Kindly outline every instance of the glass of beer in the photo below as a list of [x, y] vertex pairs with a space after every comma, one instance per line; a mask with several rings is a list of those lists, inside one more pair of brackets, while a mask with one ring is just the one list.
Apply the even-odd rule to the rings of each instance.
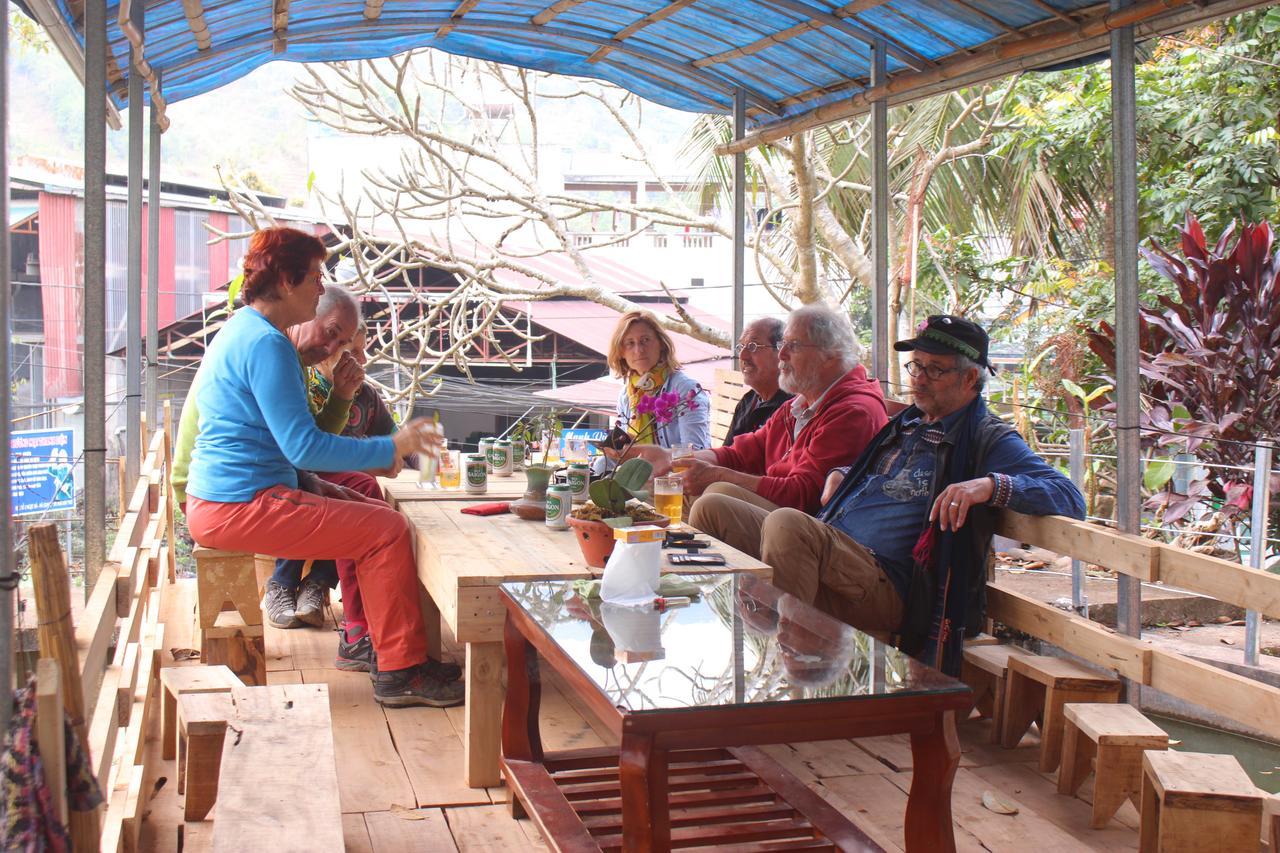
[[461, 478], [461, 463], [459, 451], [455, 450], [446, 450], [441, 453], [439, 464], [438, 481], [441, 489], [456, 489], [460, 486]]
[[678, 477], [660, 477], [654, 479], [654, 487], [655, 507], [658, 513], [669, 517], [673, 524], [677, 525], [681, 522], [683, 507], [683, 487], [682, 480]]
[[679, 475], [684, 473], [690, 466], [694, 450], [692, 443], [676, 443], [671, 446], [671, 470], [674, 475]]

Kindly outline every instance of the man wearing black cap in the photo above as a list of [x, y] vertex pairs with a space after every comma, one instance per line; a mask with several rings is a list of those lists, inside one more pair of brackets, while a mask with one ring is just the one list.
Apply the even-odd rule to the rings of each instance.
[[830, 474], [817, 518], [792, 509], [780, 509], [763, 517], [758, 542], [727, 540], [774, 567], [774, 585], [863, 630], [882, 635], [895, 635], [903, 649], [950, 673], [958, 673], [964, 634], [978, 632], [985, 608], [985, 567], [995, 520], [991, 508], [1007, 507], [1028, 514], [1060, 514], [1083, 519], [1084, 500], [1072, 482], [1033, 453], [1013, 428], [988, 411], [981, 397], [989, 364], [987, 333], [977, 325], [959, 317], [936, 314], [920, 327], [916, 337], [896, 343], [895, 349], [914, 353], [906, 365], [915, 401], [881, 430], [847, 471]]

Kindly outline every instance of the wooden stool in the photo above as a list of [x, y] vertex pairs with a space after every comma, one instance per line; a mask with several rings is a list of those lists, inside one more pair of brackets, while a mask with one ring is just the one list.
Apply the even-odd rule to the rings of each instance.
[[1074, 796], [1092, 769], [1096, 769], [1091, 825], [1095, 829], [1104, 828], [1127, 798], [1139, 809], [1142, 780], [1142, 757], [1145, 750], [1165, 751], [1168, 747], [1168, 735], [1130, 704], [1068, 704], [1063, 707], [1064, 725], [1061, 766], [1058, 778], [1058, 793]]
[[230, 692], [220, 693], [181, 694], [178, 698], [178, 794], [185, 794], [184, 819], [198, 821], [204, 819], [216, 801], [224, 738], [228, 719], [234, 714]]
[[230, 693], [231, 687], [244, 686], [230, 669], [223, 665], [169, 667], [160, 669], [160, 678], [162, 689], [162, 759], [173, 760], [177, 754], [177, 701], [179, 696], [186, 693]]
[[1096, 702], [1113, 703], [1119, 699], [1121, 684], [1117, 678], [1097, 675], [1094, 671], [1066, 659], [1046, 656], [1012, 655], [1008, 660], [1000, 743], [1007, 748], [1015, 747], [1036, 717], [1040, 714], [1041, 746], [1039, 769], [1043, 772], [1050, 772], [1056, 769], [1060, 761], [1063, 726], [1063, 704]]
[[1259, 850], [1264, 793], [1256, 788], [1234, 756], [1166, 751], [1148, 751], [1143, 754], [1140, 843], [1140, 853], [1177, 853], [1209, 850]]
[[198, 620], [201, 630], [213, 627], [227, 604], [239, 613], [246, 626], [261, 626], [263, 621], [256, 576], [255, 555], [247, 553], [220, 551], [197, 546], [193, 551], [197, 567]]
[[963, 654], [961, 680], [972, 689], [975, 706], [982, 717], [992, 718], [990, 741], [997, 744], [1000, 740], [1005, 685], [1009, 657], [1020, 652], [1012, 646], [984, 644], [970, 645], [966, 644]]
[[246, 625], [235, 612], [225, 612], [218, 615], [214, 625], [203, 629], [202, 657], [207, 665], [224, 665], [246, 685], [266, 686], [266, 674], [264, 628], [262, 624]]

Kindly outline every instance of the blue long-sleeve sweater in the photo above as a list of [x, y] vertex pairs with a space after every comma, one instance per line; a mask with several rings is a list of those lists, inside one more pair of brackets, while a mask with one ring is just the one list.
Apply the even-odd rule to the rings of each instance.
[[324, 472], [374, 469], [391, 466], [395, 447], [390, 437], [358, 439], [321, 432], [308, 408], [306, 393], [293, 344], [258, 312], [247, 306], [236, 311], [209, 347], [201, 368], [202, 378], [195, 393], [199, 412], [199, 428], [190, 466], [188, 493], [204, 500], [228, 503], [250, 501], [257, 492], [273, 484], [297, 488], [296, 468]]

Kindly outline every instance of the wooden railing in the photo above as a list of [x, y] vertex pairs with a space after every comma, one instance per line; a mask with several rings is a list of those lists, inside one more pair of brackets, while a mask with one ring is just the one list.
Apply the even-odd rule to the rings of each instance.
[[[1070, 653], [1140, 683], [1212, 711], [1280, 741], [1280, 689], [1110, 630], [1099, 624], [989, 582], [987, 617], [1052, 644]], [[1145, 582], [1161, 582], [1280, 619], [1280, 576], [1084, 522], [1056, 516], [1032, 517], [1003, 510], [996, 532], [1009, 538], [1092, 563]]]
[[74, 849], [114, 851], [134, 848], [149, 792], [143, 791], [143, 754], [149, 718], [159, 692], [158, 681], [164, 627], [160, 620], [160, 596], [165, 585], [175, 579], [173, 510], [168, 481], [170, 460], [169, 415], [167, 404], [163, 428], [152, 436], [118, 532], [106, 562], [91, 591], [78, 625], [71, 629], [67, 571], [53, 525], [34, 525], [29, 532], [32, 574], [40, 616], [41, 694], [60, 692], [76, 733], [86, 745], [91, 767], [106, 797], [105, 820], [98, 814], [70, 813]]

